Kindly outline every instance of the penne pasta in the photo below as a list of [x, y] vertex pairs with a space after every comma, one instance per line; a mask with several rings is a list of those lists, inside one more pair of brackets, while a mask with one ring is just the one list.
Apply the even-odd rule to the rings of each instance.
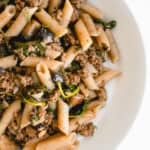
[[0, 135], [2, 135], [5, 131], [7, 127], [13, 118], [14, 113], [17, 113], [21, 108], [21, 101], [19, 100], [14, 101], [8, 108], [7, 108], [3, 114], [2, 118], [0, 120]]
[[70, 47], [67, 51], [68, 52], [63, 53], [62, 58], [62, 62], [64, 62], [64, 68], [65, 68], [69, 67], [74, 59], [78, 53], [77, 48], [76, 46], [74, 46]]
[[0, 29], [1, 29], [6, 25], [7, 25], [8, 22], [14, 17], [16, 13], [16, 9], [14, 5], [8, 5], [8, 7], [7, 5], [5, 9], [0, 15]]
[[95, 68], [93, 64], [89, 63], [88, 62], [85, 66], [85, 67], [88, 72], [88, 73], [93, 74], [97, 74], [98, 72], [96, 68]]
[[49, 14], [53, 13], [60, 5], [62, 2], [62, 0], [49, 0], [49, 9], [48, 10]]
[[116, 63], [119, 59], [119, 50], [117, 46], [116, 42], [111, 31], [108, 29], [107, 28], [105, 32], [108, 38], [110, 45], [110, 49], [109, 53], [108, 53], [112, 63]]
[[46, 49], [45, 54], [46, 56], [52, 58], [50, 59], [55, 59], [61, 55], [62, 53], [62, 51], [58, 51], [52, 48], [51, 45], [46, 47], [48, 48]]
[[40, 140], [38, 139], [33, 139], [29, 141], [28, 141], [25, 145], [23, 149], [24, 150], [35, 150], [36, 146]]
[[106, 83], [116, 77], [120, 75], [122, 73], [119, 71], [114, 70], [111, 70], [107, 71], [102, 74], [95, 79], [97, 84], [97, 85], [101, 85], [102, 83]]
[[0, 67], [5, 68], [5, 69], [10, 68], [16, 66], [17, 62], [17, 57], [14, 55], [10, 55], [12, 56], [8, 56], [1, 58], [0, 59]]
[[86, 124], [90, 122], [96, 117], [96, 113], [88, 110], [89, 111], [87, 111], [82, 115], [74, 119], [70, 119], [69, 125], [70, 129], [69, 127], [70, 132], [71, 132], [75, 131], [78, 127], [79, 125]]
[[92, 37], [98, 36], [99, 33], [98, 32], [95, 25], [93, 20], [90, 15], [86, 13], [83, 13], [82, 12], [81, 17], [83, 21], [86, 26], [90, 36], [94, 36]]
[[30, 20], [33, 15], [37, 10], [37, 7], [32, 8], [26, 7], [21, 11], [21, 12], [14, 22], [6, 32], [6, 34], [5, 32], [6, 37], [14, 37], [19, 35], [22, 31], [25, 26]]
[[87, 88], [91, 90], [98, 90], [98, 88], [97, 84], [92, 75], [93, 74], [88, 74], [90, 75], [86, 75], [88, 76], [82, 79]]
[[55, 72], [59, 70], [59, 68], [63, 66], [63, 62], [50, 59], [46, 58], [38, 57], [34, 57], [30, 56], [28, 57], [22, 61], [20, 65], [22, 66], [35, 67], [38, 63], [43, 62], [44, 62], [51, 71]]
[[89, 14], [94, 18], [100, 19], [98, 18], [103, 18], [103, 15], [101, 11], [92, 5], [86, 2], [81, 5], [81, 9]]
[[66, 147], [68, 147], [77, 143], [77, 137], [75, 133], [71, 133], [68, 135], [58, 134], [50, 137], [45, 140], [42, 141], [37, 144], [36, 149], [37, 150], [49, 150], [49, 148], [52, 148], [54, 150], [61, 150]]
[[62, 17], [61, 24], [65, 27], [67, 27], [70, 22], [73, 12], [73, 8], [72, 5], [69, 0], [65, 0], [64, 9], [63, 7], [62, 13]]
[[101, 34], [97, 36], [96, 38], [97, 44], [98, 42], [99, 47], [109, 50], [110, 50], [110, 43], [103, 28], [101, 25], [96, 27], [98, 28], [98, 32], [99, 33]]
[[43, 0], [40, 6], [40, 8], [44, 8], [44, 9], [48, 7], [49, 3], [49, 0]]
[[32, 21], [28, 23], [25, 27], [22, 32], [22, 34], [25, 38], [29, 38], [33, 36], [38, 30], [39, 28], [40, 30], [41, 24], [39, 22], [33, 19], [34, 20], [30, 20]]
[[11, 141], [8, 137], [4, 135], [0, 135], [0, 150], [14, 150], [18, 149], [18, 148], [15, 143]]
[[43, 9], [42, 9], [38, 11], [35, 15], [43, 25], [47, 27], [48, 29], [54, 33], [57, 38], [61, 37], [67, 33], [69, 31], [61, 25], [54, 19]]
[[33, 106], [28, 104], [26, 104], [23, 112], [21, 120], [20, 127], [22, 129], [29, 125], [30, 123], [30, 114], [33, 108]]
[[57, 106], [58, 104], [58, 127], [62, 133], [66, 134], [67, 136], [69, 133], [69, 108], [67, 104], [61, 100], [59, 100]]
[[47, 87], [47, 88], [51, 90], [54, 89], [55, 86], [54, 85], [53, 81], [52, 81], [50, 73], [46, 64], [42, 62], [40, 62], [40, 63], [36, 65], [36, 72], [42, 84]]
[[80, 42], [81, 46], [83, 50], [88, 50], [88, 49], [92, 44], [93, 43], [91, 38], [89, 34], [85, 25], [81, 19], [79, 20], [78, 21], [75, 25], [75, 31]]

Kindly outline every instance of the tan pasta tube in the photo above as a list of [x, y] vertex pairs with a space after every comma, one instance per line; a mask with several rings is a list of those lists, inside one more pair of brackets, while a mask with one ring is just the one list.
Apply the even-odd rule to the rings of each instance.
[[30, 114], [33, 108], [33, 106], [32, 105], [26, 104], [23, 112], [21, 120], [20, 127], [22, 129], [30, 124]]
[[92, 5], [86, 2], [81, 5], [81, 9], [89, 14], [93, 17], [99, 19], [99, 18], [103, 18], [103, 15], [101, 11]]
[[61, 100], [59, 100], [58, 103], [58, 127], [60, 130], [62, 132], [67, 135], [69, 132], [69, 107], [66, 103]]
[[114, 70], [110, 70], [108, 71], [107, 71], [102, 74], [95, 79], [97, 84], [97, 85], [101, 85], [102, 83], [106, 83], [111, 80], [117, 76], [118, 76], [122, 73], [120, 71]]
[[43, 9], [42, 9], [40, 10], [35, 14], [37, 18], [38, 18], [41, 23], [54, 33], [56, 37], [61, 37], [67, 33], [69, 31], [61, 25], [54, 19]]
[[1, 29], [14, 17], [16, 13], [16, 9], [14, 5], [8, 5], [8, 7], [7, 5], [5, 9], [0, 15], [0, 29]]
[[5, 68], [10, 68], [16, 66], [17, 62], [17, 60], [16, 56], [12, 55], [11, 56], [7, 56], [2, 58], [0, 58], [0, 67]]
[[99, 35], [99, 36], [96, 37], [96, 40], [99, 46], [100, 47], [105, 49], [110, 50], [110, 44], [107, 36], [106, 35], [106, 34], [102, 26], [100, 25], [97, 26], [97, 27]]
[[78, 21], [75, 25], [75, 31], [80, 42], [81, 46], [83, 50], [87, 50], [91, 45], [92, 44], [92, 40], [89, 34], [85, 25], [81, 19], [79, 20]]
[[35, 7], [33, 8], [25, 7], [21, 12], [19, 15], [10, 27], [6, 32], [5, 35], [8, 37], [14, 37], [19, 35], [25, 26], [30, 20], [34, 13], [36, 12], [37, 8]]
[[8, 108], [7, 108], [3, 114], [2, 118], [0, 120], [0, 135], [4, 133], [5, 131], [5, 130], [13, 118], [13, 115], [18, 112], [21, 108], [21, 101], [19, 100], [14, 101]]
[[70, 47], [67, 51], [68, 52], [64, 52], [62, 56], [62, 60], [64, 63], [64, 68], [65, 68], [69, 67], [74, 59], [78, 53], [77, 48], [76, 46], [74, 46]]
[[107, 28], [105, 32], [107, 36], [110, 43], [110, 52], [108, 53], [112, 63], [116, 63], [119, 59], [119, 50], [117, 46], [116, 42], [111, 31], [108, 29]]
[[62, 19], [61, 24], [65, 27], [67, 27], [71, 19], [73, 12], [73, 8], [69, 0], [65, 0], [64, 9], [63, 7], [62, 14]]
[[79, 125], [86, 124], [90, 122], [96, 117], [96, 113], [88, 110], [89, 111], [87, 111], [82, 115], [74, 119], [71, 119], [69, 123], [70, 129], [69, 127], [70, 132], [75, 131]]
[[42, 84], [47, 87], [47, 88], [51, 90], [54, 89], [54, 84], [51, 78], [51, 77], [50, 73], [46, 64], [42, 62], [40, 62], [40, 63], [36, 65], [36, 72]]
[[40, 140], [38, 139], [31, 139], [33, 140], [29, 140], [25, 145], [23, 148], [23, 150], [35, 150], [36, 146]]
[[49, 3], [49, 9], [48, 10], [49, 14], [53, 13], [60, 5], [62, 1], [63, 0], [51, 0], [49, 1], [50, 5]]
[[98, 90], [98, 88], [97, 84], [92, 75], [93, 74], [88, 74], [87, 77], [86, 77], [82, 79], [85, 84], [86, 85], [88, 89], [93, 90]]
[[30, 20], [32, 21], [28, 23], [25, 27], [22, 32], [22, 35], [27, 38], [32, 37], [38, 30], [39, 28], [40, 30], [41, 24], [39, 22], [33, 19], [34, 20]]
[[50, 45], [50, 49], [48, 45], [47, 48], [45, 52], [45, 55], [53, 59], [55, 59], [61, 55], [63, 53], [61, 51], [57, 51], [51, 48], [51, 47]]
[[50, 59], [46, 58], [38, 57], [34, 57], [30, 56], [28, 57], [22, 61], [20, 65], [22, 66], [35, 67], [38, 63], [43, 62], [46, 64], [51, 71], [55, 72], [59, 70], [59, 68], [63, 66], [63, 62]]
[[50, 150], [51, 147], [53, 150], [61, 150], [66, 147], [73, 145], [76, 143], [77, 139], [76, 133], [71, 133], [68, 135], [58, 134], [50, 137], [45, 140], [42, 141], [37, 144], [36, 149], [37, 150]]
[[15, 143], [10, 140], [6, 135], [0, 135], [0, 150], [17, 150], [18, 148], [15, 144]]
[[81, 17], [84, 23], [85, 24], [90, 35], [91, 36], [98, 36], [98, 32], [95, 25], [93, 20], [89, 14], [85, 13], [81, 13]]

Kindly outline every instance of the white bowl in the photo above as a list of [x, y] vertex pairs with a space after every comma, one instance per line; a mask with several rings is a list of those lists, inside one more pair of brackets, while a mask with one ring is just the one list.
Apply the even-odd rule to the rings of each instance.
[[119, 63], [113, 67], [117, 68], [123, 72], [122, 76], [109, 84], [108, 88], [108, 105], [104, 109], [100, 111], [95, 121], [97, 124], [98, 128], [96, 131], [94, 136], [90, 138], [86, 138], [82, 140], [80, 145], [79, 150], [114, 150], [126, 134], [134, 120], [140, 107], [143, 95], [145, 83], [145, 59], [144, 50], [138, 27], [137, 26], [133, 16], [132, 16], [130, 11], [126, 3], [121, 0], [91, 0], [90, 2], [102, 10], [106, 16], [110, 19], [116, 19], [118, 23], [117, 27], [114, 31], [115, 36], [120, 50], [121, 59]]

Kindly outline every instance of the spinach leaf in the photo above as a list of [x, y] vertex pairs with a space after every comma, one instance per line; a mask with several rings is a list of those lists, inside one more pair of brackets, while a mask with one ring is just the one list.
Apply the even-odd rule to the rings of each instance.
[[95, 19], [94, 22], [100, 24], [102, 24], [103, 25], [105, 29], [112, 29], [116, 27], [117, 23], [115, 20], [114, 20], [107, 22], [101, 19]]

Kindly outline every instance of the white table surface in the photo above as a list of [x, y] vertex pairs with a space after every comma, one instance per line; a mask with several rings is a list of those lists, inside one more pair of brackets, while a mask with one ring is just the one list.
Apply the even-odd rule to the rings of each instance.
[[117, 150], [150, 150], [150, 0], [126, 0], [128, 3], [137, 21], [142, 34], [143, 40], [145, 47], [146, 54], [147, 60], [147, 80], [146, 91], [144, 96], [142, 105], [135, 121], [130, 130], [125, 138], [121, 143]]

